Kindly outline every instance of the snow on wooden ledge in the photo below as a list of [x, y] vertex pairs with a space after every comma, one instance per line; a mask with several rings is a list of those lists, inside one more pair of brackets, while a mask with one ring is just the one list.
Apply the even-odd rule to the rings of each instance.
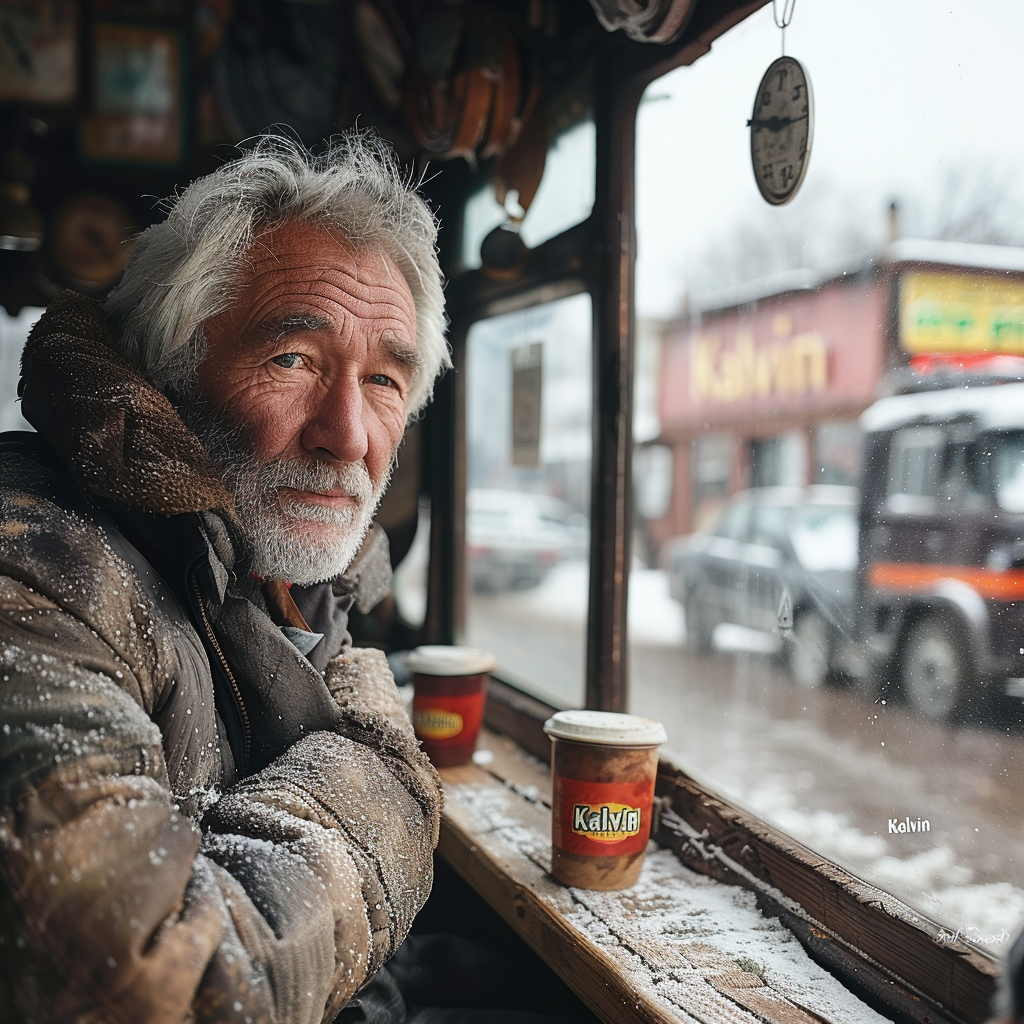
[[639, 883], [627, 892], [607, 893], [563, 887], [550, 877], [550, 814], [546, 798], [550, 792], [543, 766], [522, 756], [502, 780], [474, 765], [445, 770], [446, 806], [440, 851], [603, 1020], [743, 1024], [880, 1024], [884, 1019], [814, 962], [784, 924], [759, 912], [752, 892], [697, 874], [680, 863], [673, 853], [650, 844]]

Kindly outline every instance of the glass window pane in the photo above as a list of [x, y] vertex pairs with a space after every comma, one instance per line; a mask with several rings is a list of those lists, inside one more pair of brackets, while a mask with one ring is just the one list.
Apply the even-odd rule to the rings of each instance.
[[715, 536], [740, 541], [746, 540], [750, 519], [750, 508], [747, 503], [730, 506], [724, 513], [713, 531]]
[[888, 482], [889, 507], [897, 511], [931, 511], [938, 497], [946, 439], [945, 432], [936, 428], [906, 428], [896, 432], [890, 447]]
[[811, 572], [819, 572], [831, 570], [851, 572], [856, 569], [858, 550], [857, 526], [853, 506], [819, 506], [798, 508], [790, 521], [783, 527], [792, 546], [796, 560], [802, 568]]
[[755, 507], [751, 541], [755, 543], [781, 550], [785, 550], [789, 540], [787, 531], [788, 509], [774, 504], [762, 504]]
[[17, 398], [17, 387], [20, 376], [20, 361], [25, 342], [31, 329], [42, 313], [42, 309], [31, 307], [22, 310], [18, 316], [12, 317], [0, 309], [0, 430], [27, 430], [32, 429], [22, 416]]
[[413, 628], [421, 628], [425, 621], [427, 600], [427, 585], [429, 562], [430, 504], [428, 499], [422, 497], [419, 502], [416, 531], [411, 546], [403, 559], [394, 569], [392, 588], [399, 616], [404, 623]]
[[588, 600], [591, 427], [591, 303], [589, 295], [579, 295], [476, 323], [468, 333], [466, 387], [468, 489], [466, 521], [468, 592], [464, 643], [490, 650], [498, 659], [501, 674], [543, 698], [563, 706], [580, 706], [583, 700], [585, 635]]
[[[1014, 55], [1024, 43], [1024, 9], [993, 0], [942, 11], [923, 0], [868, 0], [854, 8], [832, 4], [799, 7], [786, 35], [786, 52], [801, 60], [812, 80], [817, 114], [809, 173], [792, 203], [770, 208], [752, 181], [748, 120], [763, 71], [777, 57], [779, 36], [768, 5], [723, 37], [711, 55], [652, 84], [640, 106], [637, 143], [637, 334], [660, 339], [660, 359], [637, 360], [637, 394], [648, 416], [641, 443], [666, 448], [668, 507], [639, 517], [630, 595], [631, 710], [665, 721], [671, 755], [708, 785], [957, 933], [1001, 953], [1024, 921], [1024, 837], [1017, 808], [1024, 769], [1024, 606], [1018, 598], [1024, 550], [1024, 135], [1005, 128], [1006, 96], [1016, 93]], [[889, 74], [863, 76], [863, 53]], [[654, 619], [674, 625], [659, 635], [647, 627]]]
[[[593, 120], [587, 120], [557, 136], [548, 151], [541, 184], [522, 223], [521, 236], [527, 247], [532, 248], [589, 218], [594, 202], [596, 157], [595, 152], [596, 132]], [[464, 215], [462, 260], [465, 270], [481, 267], [480, 245], [489, 232], [518, 212], [514, 197], [510, 197], [507, 210], [497, 203], [492, 183], [488, 183], [468, 199]]]
[[994, 446], [991, 470], [994, 484], [996, 500], [1000, 508], [1010, 512], [1019, 513], [1024, 512], [1024, 433], [1010, 432], [998, 438]]
[[[692, 515], [691, 524], [695, 530], [704, 531], [721, 513], [728, 493], [733, 459], [733, 444], [730, 436], [707, 433], [693, 439], [691, 443], [693, 464], [691, 477]], [[680, 463], [673, 463], [681, 470]]]

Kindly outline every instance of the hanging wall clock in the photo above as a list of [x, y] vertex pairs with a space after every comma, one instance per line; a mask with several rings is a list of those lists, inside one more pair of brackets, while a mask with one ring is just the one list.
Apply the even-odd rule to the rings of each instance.
[[784, 205], [795, 196], [805, 176], [809, 161], [813, 132], [813, 100], [810, 80], [800, 61], [784, 55], [770, 65], [759, 85], [749, 126], [752, 167], [756, 183], [763, 198], [772, 205]]

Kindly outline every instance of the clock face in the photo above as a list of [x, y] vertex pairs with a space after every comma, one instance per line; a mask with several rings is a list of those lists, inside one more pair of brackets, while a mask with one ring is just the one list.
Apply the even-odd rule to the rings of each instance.
[[801, 64], [791, 57], [781, 57], [770, 65], [759, 86], [750, 123], [751, 157], [756, 183], [764, 199], [772, 205], [781, 205], [793, 198], [802, 183], [809, 161], [813, 128], [813, 102], [810, 80]]

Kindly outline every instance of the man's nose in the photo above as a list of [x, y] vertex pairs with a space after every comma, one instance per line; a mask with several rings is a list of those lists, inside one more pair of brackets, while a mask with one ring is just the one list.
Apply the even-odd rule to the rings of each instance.
[[351, 463], [364, 459], [368, 450], [368, 435], [363, 419], [363, 397], [359, 379], [344, 375], [329, 388], [319, 394], [319, 403], [312, 409], [301, 435], [302, 447], [319, 460]]

